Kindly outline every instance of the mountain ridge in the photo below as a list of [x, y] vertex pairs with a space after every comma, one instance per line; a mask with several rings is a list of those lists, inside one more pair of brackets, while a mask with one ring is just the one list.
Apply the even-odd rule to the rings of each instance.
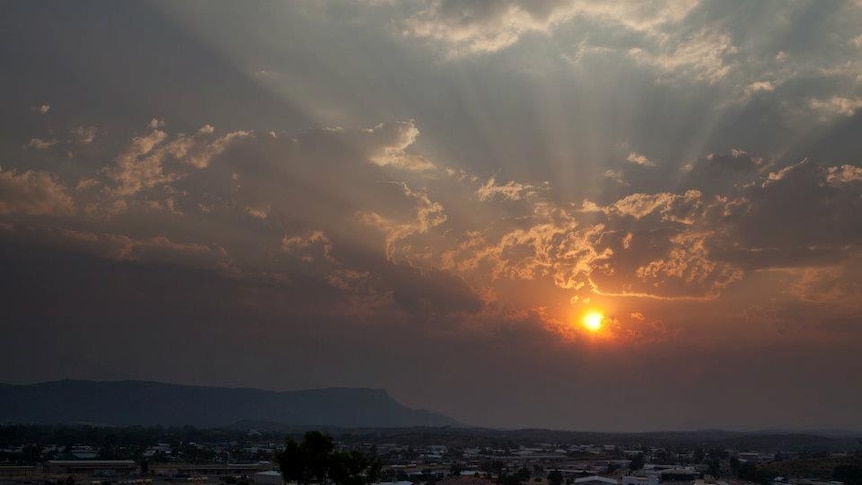
[[291, 391], [274, 391], [244, 387], [239, 388], [174, 384], [140, 380], [100, 381], [65, 379], [26, 385], [0, 384], [0, 423], [19, 423], [42, 424], [85, 422], [112, 425], [189, 425], [206, 427], [225, 426], [244, 420], [268, 421], [300, 426], [321, 425], [350, 427], [461, 426], [458, 422], [444, 415], [425, 410], [406, 407], [394, 399], [385, 389], [337, 387]]

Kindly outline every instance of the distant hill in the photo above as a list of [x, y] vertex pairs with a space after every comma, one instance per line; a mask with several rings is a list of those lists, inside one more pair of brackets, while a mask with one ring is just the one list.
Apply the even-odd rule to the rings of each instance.
[[0, 423], [52, 424], [57, 423], [82, 423], [123, 426], [145, 425], [216, 427], [233, 425], [238, 422], [266, 422], [297, 426], [325, 426], [354, 427], [459, 426], [458, 422], [440, 414], [405, 407], [381, 389], [351, 388], [335, 388], [282, 392], [243, 388], [200, 387], [141, 381], [100, 382], [77, 380], [62, 380], [29, 385], [14, 385], [0, 384]]

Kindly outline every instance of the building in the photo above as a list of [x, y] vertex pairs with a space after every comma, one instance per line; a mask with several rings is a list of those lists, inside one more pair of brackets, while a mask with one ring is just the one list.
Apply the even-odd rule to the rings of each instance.
[[37, 474], [38, 470], [35, 466], [4, 465], [0, 466], [0, 478], [18, 478], [29, 477]]
[[273, 466], [270, 462], [261, 462], [257, 463], [221, 464], [192, 464], [184, 463], [154, 464], [149, 467], [154, 475], [174, 478], [198, 476], [251, 476], [259, 472], [272, 470]]
[[258, 472], [253, 475], [253, 482], [257, 485], [283, 485], [283, 478], [281, 472], [273, 470]]
[[687, 467], [680, 467], [662, 470], [658, 472], [663, 481], [692, 481], [701, 478], [702, 474], [693, 467], [688, 465]]
[[51, 474], [63, 474], [67, 475], [78, 474], [92, 476], [127, 476], [139, 473], [140, 469], [138, 465], [132, 460], [49, 460], [45, 466], [45, 472]]
[[650, 473], [647, 477], [635, 476], [626, 476], [622, 477], [621, 485], [659, 485], [659, 479], [657, 473]]
[[617, 479], [596, 475], [589, 476], [580, 478], [574, 480], [575, 485], [618, 485], [619, 483]]

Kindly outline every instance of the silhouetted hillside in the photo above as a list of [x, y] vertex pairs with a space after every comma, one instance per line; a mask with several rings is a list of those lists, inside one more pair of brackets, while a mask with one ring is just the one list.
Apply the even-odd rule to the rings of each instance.
[[407, 408], [380, 389], [333, 388], [301, 391], [277, 392], [254, 389], [186, 386], [142, 381], [97, 382], [93, 381], [63, 380], [30, 385], [0, 385], [0, 423], [87, 423], [111, 425], [190, 425], [202, 427], [226, 426], [243, 420], [266, 421], [298, 426], [387, 427], [420, 426], [451, 426], [459, 424], [448, 417], [427, 411]]

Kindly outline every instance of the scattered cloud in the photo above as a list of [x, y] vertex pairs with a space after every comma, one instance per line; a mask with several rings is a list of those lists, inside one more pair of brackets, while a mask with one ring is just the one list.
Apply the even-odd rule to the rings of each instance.
[[71, 133], [73, 136], [75, 142], [79, 144], [86, 145], [92, 143], [99, 131], [96, 127], [88, 126], [79, 126], [72, 129]]
[[246, 207], [246, 212], [251, 216], [257, 219], [263, 220], [269, 218], [269, 211], [265, 208]]
[[862, 292], [862, 284], [855, 276], [860, 268], [862, 253], [857, 253], [842, 265], [824, 266], [814, 266], [782, 270], [795, 278], [790, 287], [790, 293], [795, 297], [805, 302], [852, 307], [858, 297]]
[[[334, 263], [335, 261], [332, 255], [333, 247], [332, 243], [323, 231], [311, 231], [302, 235], [289, 236], [285, 235], [281, 241], [281, 248], [286, 252], [297, 255], [301, 254], [300, 258], [305, 262], [312, 263], [321, 259]], [[323, 258], [317, 257], [313, 253], [319, 253]]]
[[[197, 169], [206, 168], [212, 159], [226, 150], [229, 145], [237, 140], [251, 136], [251, 132], [239, 131], [228, 133], [221, 137], [212, 139], [213, 126], [206, 125], [193, 135], [178, 134], [171, 140], [165, 131], [154, 129], [149, 134], [133, 138], [131, 142], [116, 159], [114, 164], [105, 168], [101, 171], [116, 184], [113, 192], [116, 197], [132, 196], [142, 191], [173, 182], [185, 176], [183, 169], [175, 167], [171, 170], [166, 170], [165, 162], [179, 162]], [[159, 124], [151, 122], [151, 126]]]
[[466, 2], [462, 0], [432, 0], [426, 3], [426, 7], [405, 21], [404, 33], [410, 36], [438, 41], [447, 46], [447, 56], [455, 58], [467, 55], [500, 51], [513, 45], [526, 35], [535, 34], [551, 35], [558, 27], [578, 17], [585, 17], [600, 22], [608, 22], [636, 32], [653, 33], [658, 27], [679, 22], [697, 5], [698, 1], [671, 2], [659, 1], [635, 5], [622, 1], [592, 1], [570, 2], [553, 0], [533, 1], [511, 0], [487, 3]]
[[476, 190], [476, 194], [480, 201], [487, 201], [496, 198], [507, 200], [517, 201], [534, 195], [541, 189], [536, 187], [511, 181], [501, 185], [497, 184], [494, 177], [490, 177], [486, 183]]
[[636, 152], [630, 152], [626, 159], [627, 161], [637, 165], [649, 167], [655, 167], [656, 163], [648, 158], [644, 155]]
[[431, 200], [426, 192], [414, 192], [405, 184], [400, 184], [404, 197], [416, 203], [414, 216], [407, 220], [396, 220], [384, 216], [375, 211], [360, 211], [358, 215], [360, 220], [366, 224], [380, 229], [386, 235], [386, 254], [388, 258], [393, 260], [398, 257], [399, 250], [398, 243], [413, 235], [426, 233], [432, 228], [441, 224], [446, 221], [447, 217], [442, 205]]
[[74, 212], [74, 202], [58, 177], [48, 172], [29, 170], [22, 172], [0, 169], [0, 210], [0, 214], [20, 214], [34, 216], [57, 215], [66, 215]]
[[862, 182], [862, 167], [858, 167], [850, 164], [845, 164], [839, 167], [828, 167], [826, 170], [826, 182], [830, 184], [848, 183], [855, 182]]
[[154, 149], [167, 139], [165, 131], [153, 130], [150, 134], [134, 138], [131, 143], [116, 160], [114, 165], [105, 169], [104, 173], [118, 185], [114, 192], [119, 196], [133, 195], [138, 192], [173, 180], [173, 177], [164, 173], [162, 163], [164, 156], [164, 151]]
[[49, 139], [31, 138], [28, 143], [27, 146], [34, 149], [43, 151], [48, 150], [60, 142], [56, 139]]
[[431, 39], [442, 42], [448, 46], [447, 54], [451, 57], [488, 52], [494, 52], [510, 46], [517, 42], [523, 34], [534, 32], [548, 33], [552, 28], [571, 17], [575, 13], [561, 2], [520, 2], [512, 1], [481, 3], [444, 0], [429, 2], [426, 8], [405, 21], [405, 33], [415, 37]]
[[675, 43], [667, 43], [672, 47], [653, 51], [639, 47], [632, 48], [628, 52], [628, 56], [636, 62], [657, 68], [663, 77], [668, 76], [672, 77], [683, 76], [690, 79], [715, 83], [725, 78], [731, 70], [730, 58], [738, 52], [732, 41], [730, 35], [723, 31], [705, 28], [691, 35], [686, 35]]
[[[44, 204], [30, 203], [29, 213], [72, 213], [76, 196], [87, 213], [113, 216], [136, 208], [163, 211], [177, 218], [192, 213], [236, 224], [257, 224], [249, 236], [270, 238], [262, 259], [280, 254], [288, 260], [303, 262], [324, 284], [381, 302], [386, 300], [382, 276], [354, 253], [375, 254], [383, 265], [404, 265], [423, 275], [445, 270], [486, 302], [497, 301], [506, 282], [523, 281], [550, 285], [580, 301], [592, 295], [642, 297], [658, 299], [710, 299], [744, 278], [745, 271], [812, 263], [819, 251], [800, 251], [800, 246], [820, 247], [830, 240], [845, 248], [855, 244], [858, 231], [838, 228], [861, 227], [853, 194], [862, 173], [856, 165], [820, 166], [806, 161], [782, 167], [738, 148], [723, 154], [711, 153], [688, 164], [675, 191], [639, 192], [626, 184], [629, 193], [603, 204], [587, 201], [577, 206], [565, 206], [554, 200], [554, 184], [533, 185], [512, 179], [501, 184], [492, 176], [484, 182], [464, 170], [446, 168], [412, 151], [420, 132], [413, 121], [396, 121], [365, 129], [327, 128], [300, 133], [259, 136], [246, 130], [219, 135], [208, 123], [191, 135], [170, 133], [157, 128], [133, 138], [109, 164], [93, 175], [80, 178], [72, 196], [55, 174], [6, 172], [7, 183], [30, 187], [41, 184]], [[211, 233], [237, 269], [243, 266], [247, 249], [221, 234]], [[491, 219], [478, 218], [459, 207], [464, 197], [472, 195], [483, 203], [480, 213], [495, 214]], [[625, 159], [632, 164], [651, 167], [658, 165], [643, 154], [631, 151]], [[816, 209], [797, 208], [786, 218], [777, 208], [793, 207], [800, 199], [819, 204]], [[837, 219], [828, 225], [816, 217], [826, 203]], [[429, 312], [419, 303], [406, 303], [414, 311]], [[782, 230], [770, 229], [781, 220]], [[7, 201], [4, 212], [14, 211]], [[418, 171], [414, 160], [424, 161]], [[95, 130], [80, 130], [87, 137]], [[450, 177], [427, 176], [440, 172]], [[341, 173], [335, 180], [327, 173]]]
[[853, 98], [834, 96], [827, 99], [810, 99], [809, 104], [810, 108], [815, 112], [820, 114], [823, 118], [842, 117], [852, 117], [862, 106], [862, 98]]
[[745, 93], [749, 96], [759, 92], [764, 92], [769, 93], [774, 91], [776, 87], [774, 83], [770, 81], [757, 81], [747, 85], [745, 88]]
[[366, 142], [370, 144], [371, 150], [368, 154], [368, 159], [372, 162], [381, 166], [390, 166], [413, 171], [426, 171], [436, 168], [434, 164], [420, 155], [411, 154], [404, 151], [414, 143], [420, 133], [413, 120], [391, 123], [381, 124], [367, 131], [368, 135]]

